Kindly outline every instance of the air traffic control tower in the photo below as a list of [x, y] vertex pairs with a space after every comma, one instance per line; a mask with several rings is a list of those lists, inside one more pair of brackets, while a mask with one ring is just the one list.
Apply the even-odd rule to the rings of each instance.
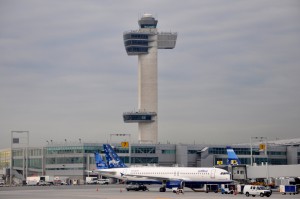
[[138, 139], [140, 143], [151, 143], [156, 144], [158, 135], [158, 119], [157, 115], [158, 107], [157, 62], [157, 49], [173, 49], [175, 46], [177, 37], [177, 33], [167, 32], [157, 32], [157, 20], [150, 14], [144, 14], [139, 20], [139, 30], [129, 31], [123, 34], [125, 48], [128, 55], [138, 55], [138, 111], [128, 112], [123, 113], [123, 118], [125, 123], [138, 123], [138, 129], [139, 135]]

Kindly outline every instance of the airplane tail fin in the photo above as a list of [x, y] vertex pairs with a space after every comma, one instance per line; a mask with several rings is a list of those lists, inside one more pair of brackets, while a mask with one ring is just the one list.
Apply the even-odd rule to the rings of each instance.
[[112, 148], [111, 145], [107, 144], [103, 144], [104, 152], [105, 150], [106, 159], [108, 163], [108, 168], [122, 168], [127, 167], [124, 163], [115, 152]]
[[227, 152], [228, 156], [227, 163], [229, 165], [236, 165], [241, 164], [240, 160], [239, 159], [234, 151], [232, 147], [228, 146], [225, 148], [227, 148]]
[[105, 162], [102, 158], [101, 155], [97, 152], [94, 153], [95, 157], [96, 168], [99, 169], [106, 169], [108, 168], [106, 163]]

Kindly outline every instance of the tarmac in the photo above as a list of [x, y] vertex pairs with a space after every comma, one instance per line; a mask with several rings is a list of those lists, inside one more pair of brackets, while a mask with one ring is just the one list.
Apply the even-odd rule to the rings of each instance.
[[[214, 199], [223, 198], [221, 199], [248, 198], [242, 194], [233, 195], [235, 194], [229, 194], [227, 195], [219, 193], [213, 193], [195, 192], [187, 188], [185, 189], [184, 194], [178, 194], [174, 193], [169, 189], [165, 192], [158, 192], [159, 187], [155, 186], [148, 186], [149, 191], [126, 191], [125, 185], [79, 185], [71, 186], [65, 185], [67, 186], [58, 186], [40, 187], [34, 186], [30, 187], [26, 186], [22, 187], [0, 187], [0, 199], [86, 199], [94, 199], [92, 198], [99, 199], [179, 199], [177, 198], [186, 199]], [[294, 195], [283, 195], [280, 193], [273, 193], [270, 198], [275, 199], [279, 198], [292, 199], [300, 198], [300, 194]]]

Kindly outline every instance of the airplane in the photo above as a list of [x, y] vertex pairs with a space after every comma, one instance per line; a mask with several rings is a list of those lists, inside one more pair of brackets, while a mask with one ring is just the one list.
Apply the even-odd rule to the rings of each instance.
[[165, 192], [167, 187], [170, 189], [175, 188], [182, 189], [186, 187], [193, 189], [200, 188], [205, 184], [226, 184], [232, 182], [229, 172], [223, 169], [218, 168], [200, 167], [194, 168], [196, 167], [147, 167], [149, 166], [141, 167], [127, 167], [115, 152], [109, 144], [103, 144], [104, 149], [107, 162], [106, 164], [99, 153], [95, 153], [95, 158], [96, 162], [97, 170], [101, 175], [108, 177], [120, 179], [129, 182], [141, 184], [160, 184], [162, 185], [159, 190], [161, 192]]
[[227, 165], [237, 165], [241, 164], [240, 160], [239, 159], [234, 151], [232, 147], [228, 146], [226, 147], [228, 156], [227, 163]]

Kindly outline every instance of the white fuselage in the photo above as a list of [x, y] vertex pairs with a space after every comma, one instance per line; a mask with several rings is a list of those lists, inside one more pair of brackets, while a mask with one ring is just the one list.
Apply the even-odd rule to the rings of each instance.
[[203, 168], [181, 167], [132, 167], [130, 168], [125, 168], [103, 169], [98, 171], [102, 174], [107, 177], [111, 177], [120, 179], [128, 181], [167, 181], [178, 180], [188, 182], [202, 182], [211, 183], [209, 182], [222, 183], [231, 182], [230, 175], [227, 171], [222, 169], [216, 168]]

